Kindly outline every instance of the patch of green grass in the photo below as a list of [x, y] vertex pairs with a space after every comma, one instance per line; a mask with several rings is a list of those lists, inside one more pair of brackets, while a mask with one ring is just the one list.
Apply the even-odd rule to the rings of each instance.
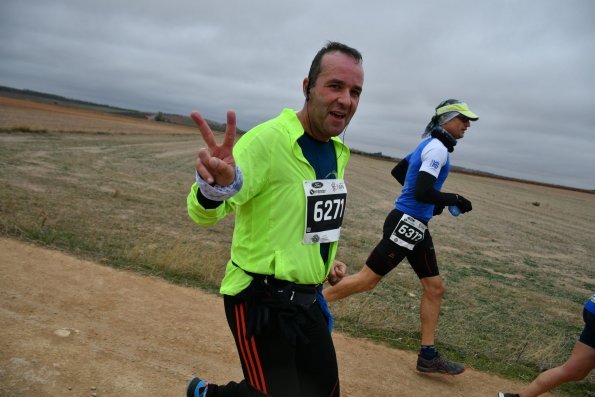
[[38, 244], [70, 253], [87, 260], [95, 261], [114, 268], [128, 270], [164, 279], [174, 284], [198, 288], [215, 294], [218, 290], [218, 286], [197, 273], [185, 274], [163, 267], [161, 262], [155, 260], [154, 256], [127, 256], [125, 247], [107, 247], [102, 243], [94, 244], [88, 240], [79, 238], [71, 232], [53, 229], [48, 227], [30, 230], [6, 225], [0, 222], [0, 235], [11, 237]]
[[[467, 367], [501, 376], [510, 379], [520, 380], [528, 384], [547, 368], [543, 368], [530, 363], [508, 363], [497, 360], [490, 356], [446, 344], [439, 344], [439, 351], [451, 360], [464, 363]], [[417, 352], [419, 348], [419, 334], [415, 332], [400, 332], [366, 328], [365, 326], [358, 325], [358, 322], [348, 318], [335, 319], [335, 330], [357, 338], [364, 338], [372, 340], [392, 348]], [[595, 392], [595, 385], [589, 381], [583, 381], [569, 383], [558, 387], [555, 391], [563, 395], [592, 397]]]

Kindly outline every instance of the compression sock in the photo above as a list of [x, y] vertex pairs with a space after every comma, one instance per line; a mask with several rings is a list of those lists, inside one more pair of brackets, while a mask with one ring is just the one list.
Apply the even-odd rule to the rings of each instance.
[[435, 345], [422, 345], [420, 351], [420, 355], [425, 359], [431, 360], [432, 359], [436, 356], [436, 352]]

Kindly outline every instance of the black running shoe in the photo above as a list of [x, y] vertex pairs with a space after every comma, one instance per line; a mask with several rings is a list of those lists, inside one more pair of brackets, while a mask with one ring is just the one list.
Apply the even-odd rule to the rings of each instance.
[[187, 389], [187, 397], [206, 397], [207, 392], [208, 388], [208, 384], [207, 382], [196, 377], [195, 377], [190, 380]]
[[465, 366], [459, 363], [453, 362], [448, 360], [444, 357], [436, 353], [436, 356], [432, 359], [426, 359], [419, 355], [418, 356], [417, 364], [416, 369], [421, 372], [432, 373], [438, 373], [454, 375], [460, 374], [465, 371]]
[[511, 393], [507, 393], [499, 392], [498, 397], [519, 397], [519, 394]]

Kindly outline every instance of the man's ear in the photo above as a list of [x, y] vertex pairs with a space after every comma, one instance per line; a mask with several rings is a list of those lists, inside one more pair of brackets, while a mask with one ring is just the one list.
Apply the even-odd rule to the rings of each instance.
[[310, 81], [308, 78], [304, 78], [303, 83], [303, 92], [307, 101], [309, 101], [310, 89]]

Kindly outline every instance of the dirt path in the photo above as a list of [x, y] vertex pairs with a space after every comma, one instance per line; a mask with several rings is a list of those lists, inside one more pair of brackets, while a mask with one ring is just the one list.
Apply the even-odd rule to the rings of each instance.
[[[224, 316], [221, 298], [198, 290], [173, 285], [158, 279], [114, 269], [13, 240], [0, 238], [0, 396], [116, 396], [120, 397], [149, 396], [185, 396], [185, 384], [192, 374], [199, 374], [214, 383], [241, 379], [239, 363]], [[414, 370], [415, 354], [392, 349], [336, 333], [335, 338], [340, 368], [343, 396], [401, 396], [405, 397], [438, 396], [458, 397], [467, 396], [495, 397], [499, 389], [518, 390], [519, 384], [469, 369], [461, 376], [421, 375]]]

